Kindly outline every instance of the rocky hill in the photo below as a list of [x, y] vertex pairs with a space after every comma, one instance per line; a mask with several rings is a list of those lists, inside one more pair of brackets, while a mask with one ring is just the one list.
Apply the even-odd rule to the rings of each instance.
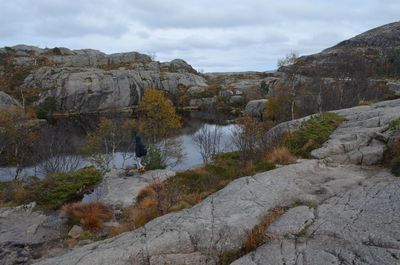
[[127, 107], [137, 104], [144, 90], [149, 87], [153, 87], [164, 90], [172, 94], [192, 88], [207, 86], [206, 80], [184, 61], [179, 59], [163, 63], [152, 60], [149, 56], [135, 52], [114, 54], [108, 55], [96, 50], [71, 50], [64, 48], [42, 49], [32, 46], [18, 45], [0, 49], [0, 89], [20, 97], [20, 90], [33, 101], [37, 100], [41, 102], [48, 97], [53, 97], [57, 100], [59, 111], [85, 113]]
[[292, 65], [279, 68], [277, 79], [272, 79], [268, 81], [272, 94], [279, 93], [283, 88], [291, 85], [293, 78], [297, 88], [297, 105], [303, 108], [304, 115], [315, 112], [319, 109], [328, 110], [338, 109], [357, 105], [361, 102], [379, 100], [400, 95], [400, 22], [395, 22], [368, 31], [338, 44], [319, 53], [301, 57]]
[[[400, 257], [400, 224], [399, 197], [400, 179], [395, 177], [387, 170], [379, 166], [382, 160], [384, 152], [399, 135], [388, 128], [388, 123], [397, 117], [400, 110], [400, 99], [371, 105], [336, 111], [346, 120], [332, 135], [322, 148], [313, 151], [314, 159], [297, 161], [297, 163], [252, 176], [239, 178], [192, 208], [165, 215], [149, 222], [143, 227], [106, 240], [79, 247], [64, 255], [44, 260], [37, 264], [149, 264], [153, 265], [170, 264], [182, 265], [187, 264], [224, 264], [223, 259], [240, 250], [250, 230], [267, 215], [279, 207], [287, 209], [286, 213], [272, 221], [266, 230], [269, 240], [254, 251], [236, 260], [231, 264], [264, 264], [285, 265], [306, 264], [310, 265], [331, 264], [357, 264], [364, 265], [398, 264]], [[282, 132], [282, 127], [294, 129], [308, 117], [280, 125], [280, 129], [274, 129], [275, 133]]]

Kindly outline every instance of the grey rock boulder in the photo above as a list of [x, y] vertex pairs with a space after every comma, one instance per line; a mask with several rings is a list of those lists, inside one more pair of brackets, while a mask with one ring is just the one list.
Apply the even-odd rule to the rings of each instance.
[[77, 239], [80, 237], [83, 232], [83, 231], [82, 227], [78, 226], [79, 225], [74, 225], [70, 230], [68, 233], [68, 235], [70, 238]]
[[246, 113], [254, 117], [261, 117], [263, 112], [265, 108], [265, 106], [268, 101], [267, 99], [260, 99], [258, 100], [252, 100], [247, 103], [245, 109], [245, 113]]

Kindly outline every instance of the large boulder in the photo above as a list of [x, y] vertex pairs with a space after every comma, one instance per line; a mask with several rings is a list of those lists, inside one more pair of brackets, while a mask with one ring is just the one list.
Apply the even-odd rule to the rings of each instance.
[[254, 117], [262, 117], [265, 106], [268, 101], [267, 99], [260, 99], [258, 100], [252, 100], [248, 102], [245, 108], [245, 113], [246, 113]]

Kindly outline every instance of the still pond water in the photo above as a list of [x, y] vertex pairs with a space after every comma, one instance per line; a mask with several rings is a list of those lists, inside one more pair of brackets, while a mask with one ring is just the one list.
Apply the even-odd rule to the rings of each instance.
[[[207, 118], [206, 120], [203, 114], [196, 113], [192, 113], [191, 116], [186, 118], [184, 124], [184, 128], [180, 130], [176, 137], [181, 141], [184, 157], [182, 161], [170, 169], [176, 170], [182, 170], [194, 167], [202, 164], [202, 159], [197, 146], [193, 143], [193, 136], [204, 127], [212, 129], [219, 127], [221, 134], [221, 144], [223, 151], [232, 151], [231, 140], [232, 131], [236, 129], [234, 124], [229, 124], [228, 120], [233, 117], [219, 117], [219, 120]], [[56, 120], [52, 126], [48, 126], [40, 132], [45, 135], [44, 141], [55, 141], [61, 145], [69, 148], [70, 150], [65, 156], [78, 163], [80, 168], [85, 166], [90, 165], [89, 161], [78, 154], [79, 147], [84, 144], [86, 134], [94, 129], [98, 121], [97, 117], [82, 117]], [[20, 175], [21, 178], [32, 176], [43, 178], [45, 174], [41, 169], [44, 161], [24, 168]], [[9, 166], [4, 166], [0, 168], [0, 182], [8, 181], [13, 179], [15, 175], [15, 167]], [[118, 152], [113, 163], [118, 168], [122, 168], [134, 164], [134, 158], [124, 159], [122, 153]]]

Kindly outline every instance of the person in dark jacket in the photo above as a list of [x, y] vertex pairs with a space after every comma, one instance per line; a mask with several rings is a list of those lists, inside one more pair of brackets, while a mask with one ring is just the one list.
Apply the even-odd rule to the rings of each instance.
[[141, 163], [141, 157], [145, 156], [147, 153], [147, 151], [141, 137], [140, 136], [136, 134], [135, 137], [135, 151], [137, 167], [139, 170], [143, 170], [144, 168], [144, 167]]

